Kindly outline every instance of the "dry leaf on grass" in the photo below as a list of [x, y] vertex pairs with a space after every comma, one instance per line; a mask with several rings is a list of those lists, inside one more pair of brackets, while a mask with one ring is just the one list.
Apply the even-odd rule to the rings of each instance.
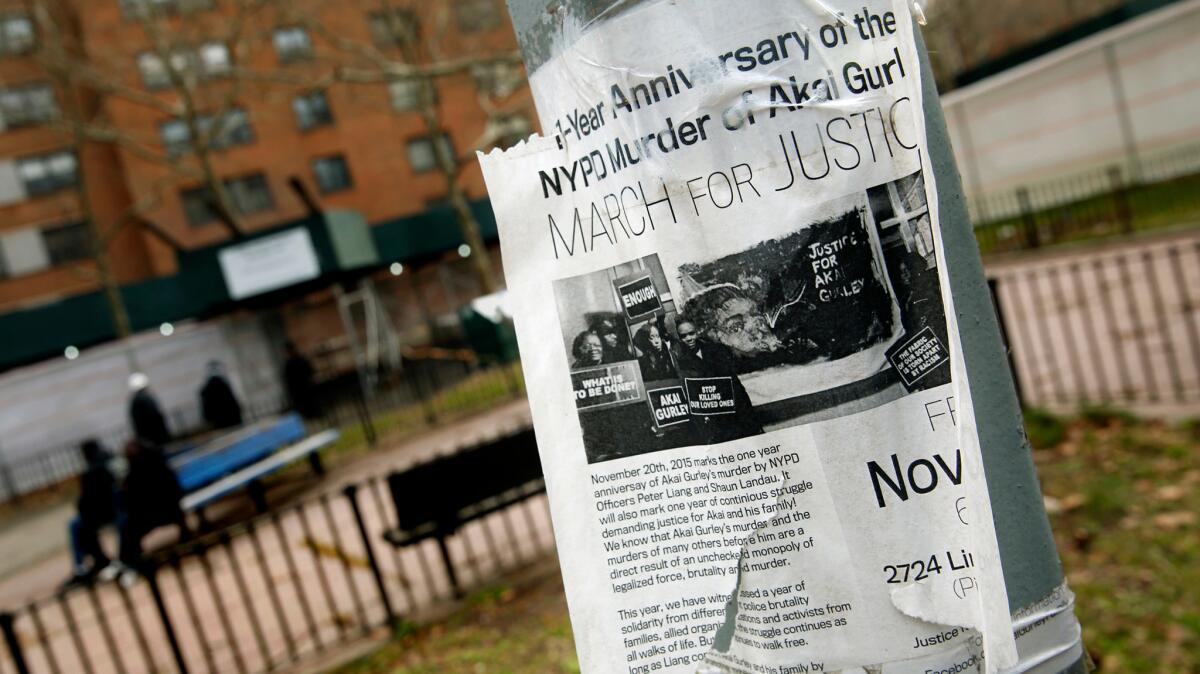
[[1187, 511], [1172, 511], [1174, 512], [1159, 513], [1152, 518], [1153, 523], [1160, 528], [1169, 529], [1181, 528], [1195, 524], [1197, 520], [1197, 516], [1195, 512]]
[[1161, 487], [1155, 493], [1155, 497], [1160, 500], [1171, 501], [1182, 499], [1191, 491], [1182, 485], [1174, 484]]

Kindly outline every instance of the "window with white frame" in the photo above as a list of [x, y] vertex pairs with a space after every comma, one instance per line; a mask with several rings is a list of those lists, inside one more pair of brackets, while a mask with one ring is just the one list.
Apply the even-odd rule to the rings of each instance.
[[49, 83], [39, 82], [28, 84], [0, 88], [0, 129], [30, 125], [45, 122], [56, 118], [59, 111], [53, 87]]
[[217, 41], [210, 41], [202, 44], [198, 50], [198, 61], [201, 75], [205, 77], [216, 77], [228, 74], [232, 68], [232, 63], [229, 46], [224, 43]]
[[284, 63], [310, 58], [313, 54], [313, 46], [307, 30], [298, 26], [290, 26], [276, 29], [273, 34], [273, 43], [279, 60]]
[[[225, 180], [223, 184], [232, 206], [239, 213], [245, 215], [270, 210], [276, 206], [265, 174], [257, 173], [249, 175]], [[216, 220], [217, 214], [213, 206], [215, 197], [207, 186], [184, 189], [181, 193], [181, 199], [187, 219], [192, 226], [201, 226]]]
[[519, 66], [512, 63], [498, 61], [472, 66], [470, 71], [476, 87], [480, 91], [490, 96], [500, 98], [510, 95], [518, 89], [524, 80], [524, 75]]
[[[198, 48], [177, 48], [170, 53], [169, 58], [171, 69], [176, 73], [183, 76], [193, 74], [201, 79], [213, 78], [228, 74], [231, 70], [232, 64], [229, 47], [222, 42], [205, 42]], [[137, 66], [144, 85], [150, 89], [163, 88], [171, 84], [171, 73], [163, 59], [153, 52], [143, 52], [137, 56]]]
[[522, 113], [513, 113], [504, 115], [498, 115], [489, 119], [486, 133], [490, 135], [495, 147], [507, 149], [528, 138], [533, 132], [533, 126], [528, 116]]
[[225, 181], [225, 186], [236, 209], [243, 214], [251, 214], [273, 209], [275, 205], [265, 174], [259, 173]]
[[321, 126], [333, 124], [332, 112], [325, 91], [313, 91], [294, 97], [292, 104], [297, 119], [297, 123], [301, 130], [307, 130]]
[[313, 169], [318, 187], [322, 193], [330, 193], [345, 190], [352, 187], [353, 183], [345, 157], [340, 154], [314, 159], [313, 164]]
[[[247, 112], [241, 108], [232, 108], [221, 113], [201, 115], [196, 118], [196, 127], [210, 149], [223, 149], [231, 146], [248, 144], [254, 142], [255, 135]], [[172, 156], [177, 156], [195, 149], [186, 120], [175, 118], [160, 124], [160, 136], [167, 153]]]
[[91, 235], [89, 228], [85, 222], [75, 222], [43, 229], [42, 234], [47, 254], [51, 265], [57, 265], [92, 258], [92, 248]]
[[[410, 164], [414, 173], [423, 173], [436, 169], [439, 165], [435, 149], [433, 137], [426, 136], [409, 140], [407, 144], [407, 153]], [[445, 151], [453, 160], [455, 156], [452, 142], [448, 134], [443, 133], [439, 138]]]
[[0, 234], [0, 278], [7, 278], [36, 273], [58, 265], [92, 258], [91, 232], [85, 222], [75, 221], [41, 228], [32, 227], [9, 230]]
[[22, 54], [32, 49], [35, 43], [34, 25], [29, 15], [22, 12], [0, 14], [0, 56]]
[[392, 107], [398, 111], [408, 111], [420, 108], [422, 92], [426, 84], [420, 81], [413, 79], [390, 81], [387, 86]]
[[21, 158], [16, 161], [17, 172], [24, 186], [26, 194], [30, 196], [39, 196], [59, 191], [76, 185], [78, 180], [78, 168], [76, 154], [70, 150], [60, 150], [54, 152]]
[[170, 76], [163, 60], [156, 53], [144, 52], [137, 56], [137, 67], [144, 86], [151, 89], [167, 86], [170, 82]]

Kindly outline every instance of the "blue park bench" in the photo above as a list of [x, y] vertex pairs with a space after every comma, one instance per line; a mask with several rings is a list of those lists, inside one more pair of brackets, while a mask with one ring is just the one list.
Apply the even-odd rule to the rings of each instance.
[[176, 476], [185, 495], [179, 504], [184, 512], [197, 512], [203, 520], [203, 507], [242, 488], [247, 490], [257, 510], [262, 512], [268, 509], [262, 479], [299, 459], [306, 458], [316, 476], [325, 474], [318, 451], [334, 442], [340, 435], [339, 431], [331, 429], [309, 436], [299, 415], [290, 413], [282, 416], [263, 420], [235, 430], [198, 445], [188, 446], [175, 450], [168, 461]]
[[[179, 504], [183, 513], [196, 512], [201, 526], [205, 525], [203, 509], [216, 500], [244, 488], [248, 491], [257, 510], [262, 513], [268, 508], [262, 479], [299, 459], [306, 458], [317, 475], [325, 473], [318, 452], [334, 442], [341, 434], [332, 428], [309, 436], [298, 414], [291, 413], [251, 424], [200, 443], [179, 443], [168, 448], [168, 464], [175, 473], [184, 495]], [[72, 541], [76, 539], [80, 519], [76, 515], [68, 525]], [[180, 534], [183, 538], [191, 534], [184, 522]]]

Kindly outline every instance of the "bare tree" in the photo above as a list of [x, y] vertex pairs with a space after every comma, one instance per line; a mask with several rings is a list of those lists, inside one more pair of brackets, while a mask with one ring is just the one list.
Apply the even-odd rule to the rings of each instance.
[[[529, 104], [523, 99], [513, 99], [513, 94], [526, 86], [520, 52], [515, 47], [491, 48], [453, 37], [451, 11], [457, 11], [455, 3], [414, 0], [359, 0], [369, 16], [371, 37], [337, 31], [321, 20], [321, 0], [286, 3], [293, 20], [321, 38], [331, 51], [325, 76], [330, 81], [353, 85], [385, 85], [406, 84], [414, 89], [415, 106], [431, 142], [438, 171], [444, 176], [448, 199], [465, 242], [470, 246], [472, 269], [485, 293], [498, 289], [493, 265], [461, 180], [464, 169], [474, 161], [474, 151], [510, 143], [533, 132], [522, 113]], [[469, 76], [488, 86], [478, 88], [478, 104], [488, 119], [486, 130], [463, 155], [457, 155], [444, 139], [446, 132], [445, 110], [438, 97], [438, 84], [446, 79]]]
[[[234, 17], [199, 27], [186, 15], [177, 20], [166, 16], [159, 4], [144, 0], [123, 0], [122, 7], [138, 21], [151, 48], [136, 54], [94, 54], [79, 34], [74, 0], [24, 0], [25, 9], [34, 20], [39, 37], [34, 55], [59, 91], [60, 115], [53, 123], [76, 154], [76, 178], [80, 218], [88, 229], [89, 255], [94, 267], [95, 280], [104, 294], [118, 339], [132, 335], [132, 326], [114, 269], [110, 251], [115, 240], [130, 226], [147, 230], [176, 250], [181, 248], [173, 236], [146, 215], [162, 205], [164, 193], [182, 183], [201, 184], [219, 221], [236, 237], [245, 232], [240, 216], [214, 166], [214, 157], [229, 132], [242, 86], [231, 65], [216, 73], [196, 50], [196, 44], [241, 44], [247, 19], [257, 9], [253, 3], [239, 3]], [[81, 160], [88, 148], [104, 144], [166, 169], [163, 175], [140, 193], [132, 195], [132, 203], [120, 213], [104, 216], [96, 208], [87, 162]], [[185, 125], [188, 142], [185, 149], [165, 147], [159, 135], [136, 134], [113, 122], [109, 106], [119, 101], [153, 111]], [[131, 80], [129, 74], [137, 62], [154, 64], [149, 69], [161, 80], [161, 91], [147, 91], [141, 82]], [[131, 369], [138, 369], [135, 355], [127, 351]], [[216, 77], [222, 78], [219, 87], [209, 86]]]
[[[442, 45], [450, 19], [445, 3], [401, 2], [354, 0], [384, 20], [371, 23], [376, 35], [341, 33], [320, 20], [322, 12], [346, 10], [317, 0], [230, 0], [215, 8], [211, 0], [120, 0], [122, 11], [140, 28], [141, 44], [90, 44], [78, 24], [83, 0], [23, 0], [41, 35], [35, 56], [57, 85], [62, 100], [60, 118], [54, 123], [78, 155], [92, 144], [108, 144], [131, 160], [156, 166], [157, 180], [131, 185], [132, 205], [116, 216], [97, 211], [85, 162], [77, 162], [80, 214], [89, 228], [96, 279], [109, 303], [118, 337], [128, 336], [132, 330], [109, 253], [114, 240], [129, 227], [147, 228], [174, 248], [180, 248], [168, 231], [154, 222], [154, 213], [181, 184], [199, 188], [212, 214], [235, 239], [246, 232], [245, 220], [219, 171], [219, 154], [246, 121], [242, 102], [252, 105], [269, 97], [334, 86], [385, 86], [400, 81], [417, 88], [416, 108], [431, 139], [437, 169], [445, 178], [449, 201], [464, 239], [472, 249], [470, 263], [482, 287], [489, 292], [497, 288], [491, 261], [461, 180], [474, 152], [532, 131], [519, 113], [528, 103], [511, 95], [525, 86], [520, 57], [509, 41], [500, 49], [454, 47], [454, 57]], [[478, 93], [478, 104], [489, 120], [483, 135], [460, 157], [439, 139], [446, 129], [445, 112], [437, 97], [438, 84], [446, 79], [476, 75], [492, 84]], [[298, 24], [323, 40], [323, 53], [310, 67], [298, 69], [272, 65], [255, 69], [256, 50], [271, 50], [278, 26]], [[168, 119], [178, 141], [118, 118], [132, 109], [152, 118]], [[420, 21], [405, 22], [405, 16], [420, 16]]]

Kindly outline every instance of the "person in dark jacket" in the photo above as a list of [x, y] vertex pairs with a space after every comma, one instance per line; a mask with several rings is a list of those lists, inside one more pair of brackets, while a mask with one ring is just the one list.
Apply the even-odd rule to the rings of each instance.
[[632, 360], [634, 356], [629, 343], [628, 330], [624, 321], [619, 315], [609, 312], [599, 312], [586, 316], [589, 331], [600, 337], [603, 351], [603, 363], [608, 364]]
[[135, 437], [150, 444], [160, 446], [167, 444], [171, 439], [171, 435], [156, 398], [149, 390], [149, 379], [144, 373], [133, 373], [129, 379], [129, 386], [132, 393], [129, 409], [130, 419]]
[[314, 382], [314, 369], [311, 363], [304, 355], [299, 352], [294, 343], [287, 341], [285, 345], [285, 360], [283, 372], [284, 384], [292, 407], [304, 417], [310, 419], [320, 415], [320, 407]]
[[763, 433], [763, 428], [749, 396], [739, 377], [736, 357], [732, 349], [719, 342], [701, 338], [697, 321], [689, 317], [683, 317], [677, 322], [678, 342], [672, 347], [679, 374], [685, 381], [685, 387], [688, 379], [728, 379], [732, 392], [733, 413], [707, 416], [697, 414], [696, 421], [699, 433], [709, 444], [715, 444]]
[[103, 550], [99, 538], [100, 529], [116, 520], [116, 481], [108, 465], [109, 455], [95, 439], [89, 439], [82, 443], [80, 449], [86, 466], [80, 477], [80, 492], [77, 502], [77, 515], [69, 524], [70, 541], [73, 555], [74, 574], [69, 583], [86, 582], [110, 565], [110, 560]]
[[642, 376], [644, 382], [672, 379], [677, 376], [667, 344], [663, 338], [663, 331], [659, 324], [647, 323], [640, 328], [635, 335], [633, 342], [639, 353], [638, 358]]
[[188, 532], [180, 504], [183, 491], [161, 448], [143, 441], [131, 440], [125, 448], [129, 466], [121, 492], [121, 512], [118, 518], [118, 526], [120, 537], [120, 561], [126, 569], [138, 570], [142, 564], [142, 538], [156, 527], [171, 524], [177, 524], [184, 536]]
[[211, 361], [208, 365], [208, 376], [200, 392], [200, 401], [203, 418], [213, 429], [220, 429], [241, 426], [243, 419], [241, 407], [228, 380], [224, 375], [221, 364], [217, 361]]

